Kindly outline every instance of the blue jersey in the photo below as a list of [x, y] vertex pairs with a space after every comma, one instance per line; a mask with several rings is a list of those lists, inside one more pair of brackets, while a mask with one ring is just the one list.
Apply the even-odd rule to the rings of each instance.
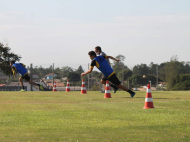
[[101, 56], [96, 56], [91, 63], [90, 67], [93, 68], [95, 65], [104, 75], [104, 76], [109, 78], [109, 77], [115, 73], [114, 71], [106, 60], [107, 58], [107, 56], [103, 56], [99, 55]]
[[12, 65], [13, 75], [15, 71], [22, 75], [23, 76], [27, 74], [27, 69], [26, 69], [24, 64], [20, 63], [16, 63]]

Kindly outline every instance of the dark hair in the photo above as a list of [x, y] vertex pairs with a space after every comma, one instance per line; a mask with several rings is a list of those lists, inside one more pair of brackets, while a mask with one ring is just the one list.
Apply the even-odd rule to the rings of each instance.
[[10, 61], [10, 63], [15, 64], [15, 61]]
[[101, 52], [101, 47], [100, 46], [96, 46], [95, 48], [96, 50], [100, 50]]
[[87, 54], [91, 56], [96, 56], [96, 53], [93, 51], [91, 51]]

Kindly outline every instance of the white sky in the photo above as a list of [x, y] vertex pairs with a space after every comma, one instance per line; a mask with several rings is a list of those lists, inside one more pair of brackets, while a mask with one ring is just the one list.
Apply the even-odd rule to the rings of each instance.
[[107, 55], [116, 56], [120, 54], [124, 55], [126, 57], [125, 64], [131, 68], [135, 65], [143, 63], [149, 64], [151, 62], [157, 63], [159, 64], [170, 60], [173, 55], [177, 55], [180, 62], [181, 61], [190, 61], [190, 0], [0, 0], [0, 42], [7, 43], [14, 53], [22, 55], [21, 63], [22, 62], [28, 65], [32, 63], [36, 66], [42, 65], [44, 67], [48, 67], [54, 62], [56, 67], [69, 66], [77, 69], [81, 64], [86, 71], [89, 61], [88, 52], [94, 49], [95, 46], [101, 46], [103, 50]]

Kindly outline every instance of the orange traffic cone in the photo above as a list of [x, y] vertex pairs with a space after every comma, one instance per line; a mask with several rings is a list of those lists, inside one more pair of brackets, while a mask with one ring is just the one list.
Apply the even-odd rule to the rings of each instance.
[[54, 81], [53, 92], [57, 91], [56, 85], [56, 81], [55, 83]]
[[150, 84], [148, 84], [147, 89], [146, 97], [145, 100], [145, 104], [143, 109], [154, 108], [153, 103], [153, 101], [151, 91]]
[[81, 94], [86, 94], [87, 93], [86, 90], [84, 79], [82, 79]]
[[69, 79], [67, 81], [66, 92], [70, 92], [70, 88]]
[[106, 86], [104, 98], [113, 98], [111, 96], [109, 84], [109, 83], [108, 79], [106, 82]]

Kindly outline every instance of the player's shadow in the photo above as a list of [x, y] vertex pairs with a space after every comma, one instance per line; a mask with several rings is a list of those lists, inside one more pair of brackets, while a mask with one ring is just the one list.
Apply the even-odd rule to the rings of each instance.
[[[136, 97], [134, 96], [133, 98], [146, 98], [144, 97]], [[133, 97], [119, 97], [122, 98], [131, 98]]]

